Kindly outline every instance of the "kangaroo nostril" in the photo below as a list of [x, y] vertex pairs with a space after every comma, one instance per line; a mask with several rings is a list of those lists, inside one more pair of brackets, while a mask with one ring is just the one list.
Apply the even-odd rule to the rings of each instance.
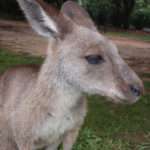
[[141, 95], [141, 91], [139, 87], [132, 85], [130, 85], [130, 89], [134, 96], [138, 96], [137, 97]]

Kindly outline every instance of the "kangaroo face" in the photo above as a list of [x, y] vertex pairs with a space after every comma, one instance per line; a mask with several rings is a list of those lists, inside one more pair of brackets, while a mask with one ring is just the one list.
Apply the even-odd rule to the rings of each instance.
[[77, 29], [74, 30], [72, 34], [68, 35], [64, 41], [60, 44], [61, 46], [60, 51], [64, 51], [63, 56], [61, 59], [61, 65], [65, 80], [70, 84], [80, 90], [86, 93], [93, 94], [99, 94], [105, 96], [111, 97], [114, 102], [119, 102], [132, 103], [137, 101], [142, 92], [143, 85], [141, 81], [133, 71], [129, 67], [124, 61], [119, 54], [117, 48], [114, 44], [99, 33], [91, 30], [87, 28], [77, 26]]
[[26, 0], [22, 1], [18, 0], [19, 3], [26, 16], [34, 30], [41, 35], [48, 38], [52, 37], [57, 40], [56, 46], [59, 51], [59, 53], [56, 58], [59, 63], [59, 71], [64, 81], [73, 87], [83, 92], [91, 94], [98, 94], [110, 97], [112, 98], [114, 102], [122, 102], [131, 103], [136, 102], [139, 98], [143, 91], [143, 86], [141, 81], [133, 71], [129, 67], [123, 60], [120, 56], [116, 47], [113, 43], [100, 34], [96, 28], [93, 22], [86, 11], [74, 2], [70, 1], [66, 2], [61, 9], [60, 13], [54, 13], [54, 11], [49, 11], [46, 4], [39, 0]]

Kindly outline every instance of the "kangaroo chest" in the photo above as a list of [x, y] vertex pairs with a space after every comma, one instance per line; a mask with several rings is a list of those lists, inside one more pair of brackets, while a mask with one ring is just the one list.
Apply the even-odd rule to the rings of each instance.
[[52, 114], [49, 114], [48, 118], [47, 118], [37, 131], [38, 136], [37, 134], [38, 139], [36, 140], [39, 142], [36, 142], [37, 146], [39, 145], [39, 146], [47, 143], [49, 144], [54, 143], [62, 138], [63, 138], [64, 134], [65, 134], [69, 131], [77, 127], [81, 126], [84, 120], [84, 118], [86, 115], [86, 101], [82, 101], [82, 103], [78, 106], [74, 108], [67, 111], [59, 116], [56, 116]]

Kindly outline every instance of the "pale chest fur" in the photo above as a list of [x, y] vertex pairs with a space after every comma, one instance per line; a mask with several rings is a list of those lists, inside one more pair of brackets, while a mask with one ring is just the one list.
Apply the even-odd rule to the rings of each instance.
[[54, 143], [58, 140], [59, 140], [64, 137], [62, 136], [65, 134], [69, 131], [75, 128], [80, 127], [83, 123], [84, 119], [86, 115], [86, 100], [81, 100], [76, 106], [71, 109], [66, 111], [62, 114], [58, 116], [55, 116], [55, 114], [49, 114], [49, 116], [42, 125], [41, 127], [36, 130], [36, 132], [38, 139], [36, 140], [40, 139], [41, 140], [40, 142], [42, 143], [39, 143], [36, 145], [41, 144], [47, 143], [49, 144]]

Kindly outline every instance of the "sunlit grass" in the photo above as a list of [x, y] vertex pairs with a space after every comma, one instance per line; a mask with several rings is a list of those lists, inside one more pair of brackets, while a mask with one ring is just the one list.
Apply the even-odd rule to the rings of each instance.
[[110, 36], [114, 36], [127, 37], [129, 39], [139, 40], [142, 41], [146, 42], [150, 42], [150, 34], [141, 34], [134, 32], [135, 33], [131, 32], [127, 32], [123, 31], [125, 32], [121, 32], [117, 31], [119, 32], [115, 31], [117, 32], [106, 32], [106, 35]]
[[3, 50], [0, 50], [0, 72], [4, 71], [5, 70], [10, 67], [21, 64], [41, 64], [42, 62], [42, 58], [38, 57], [34, 57], [30, 56], [27, 54], [17, 54]]

